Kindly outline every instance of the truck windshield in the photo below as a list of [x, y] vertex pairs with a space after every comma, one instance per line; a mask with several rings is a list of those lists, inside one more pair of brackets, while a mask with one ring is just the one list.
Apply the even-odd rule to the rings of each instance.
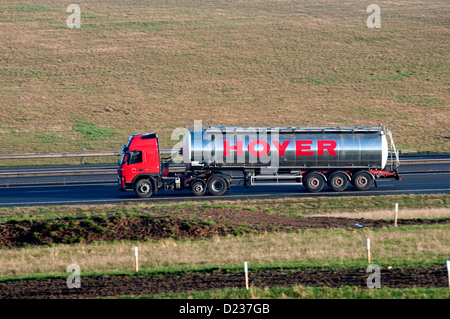
[[142, 152], [140, 151], [134, 151], [130, 152], [125, 152], [122, 157], [119, 163], [119, 167], [120, 166], [126, 163], [127, 165], [139, 163], [142, 163]]

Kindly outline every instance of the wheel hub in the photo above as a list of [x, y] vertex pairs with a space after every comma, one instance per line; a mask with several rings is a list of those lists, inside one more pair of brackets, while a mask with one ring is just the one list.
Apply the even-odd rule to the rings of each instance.
[[223, 186], [222, 183], [217, 181], [218, 182], [214, 182], [212, 185], [213, 190], [218, 192], [222, 190]]
[[311, 179], [311, 185], [315, 187], [318, 186], [319, 182], [317, 179], [313, 179], [312, 181]]

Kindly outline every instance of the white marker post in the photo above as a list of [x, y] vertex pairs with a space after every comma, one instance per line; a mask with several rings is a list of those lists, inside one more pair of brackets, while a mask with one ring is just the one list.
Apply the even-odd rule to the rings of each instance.
[[245, 280], [245, 284], [247, 291], [248, 289], [248, 271], [247, 262], [244, 262], [244, 266]]
[[450, 289], [450, 261], [448, 260], [446, 262], [448, 275], [449, 287], [449, 291]]
[[139, 247], [135, 246], [135, 251], [134, 249], [135, 253], [134, 252], [135, 259], [135, 270], [137, 273], [139, 269], [138, 260], [138, 248]]
[[398, 210], [398, 203], [395, 203], [395, 213], [394, 226], [397, 227]]
[[370, 247], [370, 238], [367, 238], [367, 254], [368, 262], [370, 265], [371, 260]]

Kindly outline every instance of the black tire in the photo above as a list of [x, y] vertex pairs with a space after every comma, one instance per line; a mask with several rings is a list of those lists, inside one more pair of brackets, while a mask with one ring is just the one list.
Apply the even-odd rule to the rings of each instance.
[[358, 172], [353, 176], [352, 181], [353, 186], [359, 191], [366, 191], [370, 189], [373, 181], [371, 175], [365, 172]]
[[337, 192], [341, 192], [346, 190], [348, 186], [349, 181], [347, 176], [344, 173], [340, 172], [333, 172], [328, 179], [328, 184], [332, 191]]
[[325, 180], [324, 180], [323, 176], [317, 173], [311, 173], [306, 176], [304, 184], [305, 188], [310, 192], [316, 193], [321, 191], [323, 188], [325, 184]]
[[209, 179], [208, 184], [208, 190], [212, 195], [217, 196], [223, 195], [226, 192], [227, 188], [227, 183], [225, 179], [221, 177], [217, 176], [214, 176]]
[[201, 180], [197, 180], [193, 182], [191, 186], [192, 192], [195, 196], [203, 196], [205, 193], [207, 188], [205, 182]]
[[152, 196], [153, 188], [152, 182], [148, 179], [141, 179], [135, 184], [134, 189], [136, 193], [136, 195], [140, 198], [147, 198], [151, 196]]

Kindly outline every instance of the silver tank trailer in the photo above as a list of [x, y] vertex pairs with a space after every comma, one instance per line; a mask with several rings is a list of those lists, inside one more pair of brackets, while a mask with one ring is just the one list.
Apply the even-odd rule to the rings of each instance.
[[212, 166], [233, 167], [254, 167], [303, 168], [360, 168], [383, 169], [387, 164], [389, 150], [384, 126], [378, 127], [330, 127], [326, 128], [316, 127], [269, 127], [265, 128], [209, 127], [198, 130], [191, 129], [185, 134], [183, 142], [183, 161], [187, 167], [208, 167]]

